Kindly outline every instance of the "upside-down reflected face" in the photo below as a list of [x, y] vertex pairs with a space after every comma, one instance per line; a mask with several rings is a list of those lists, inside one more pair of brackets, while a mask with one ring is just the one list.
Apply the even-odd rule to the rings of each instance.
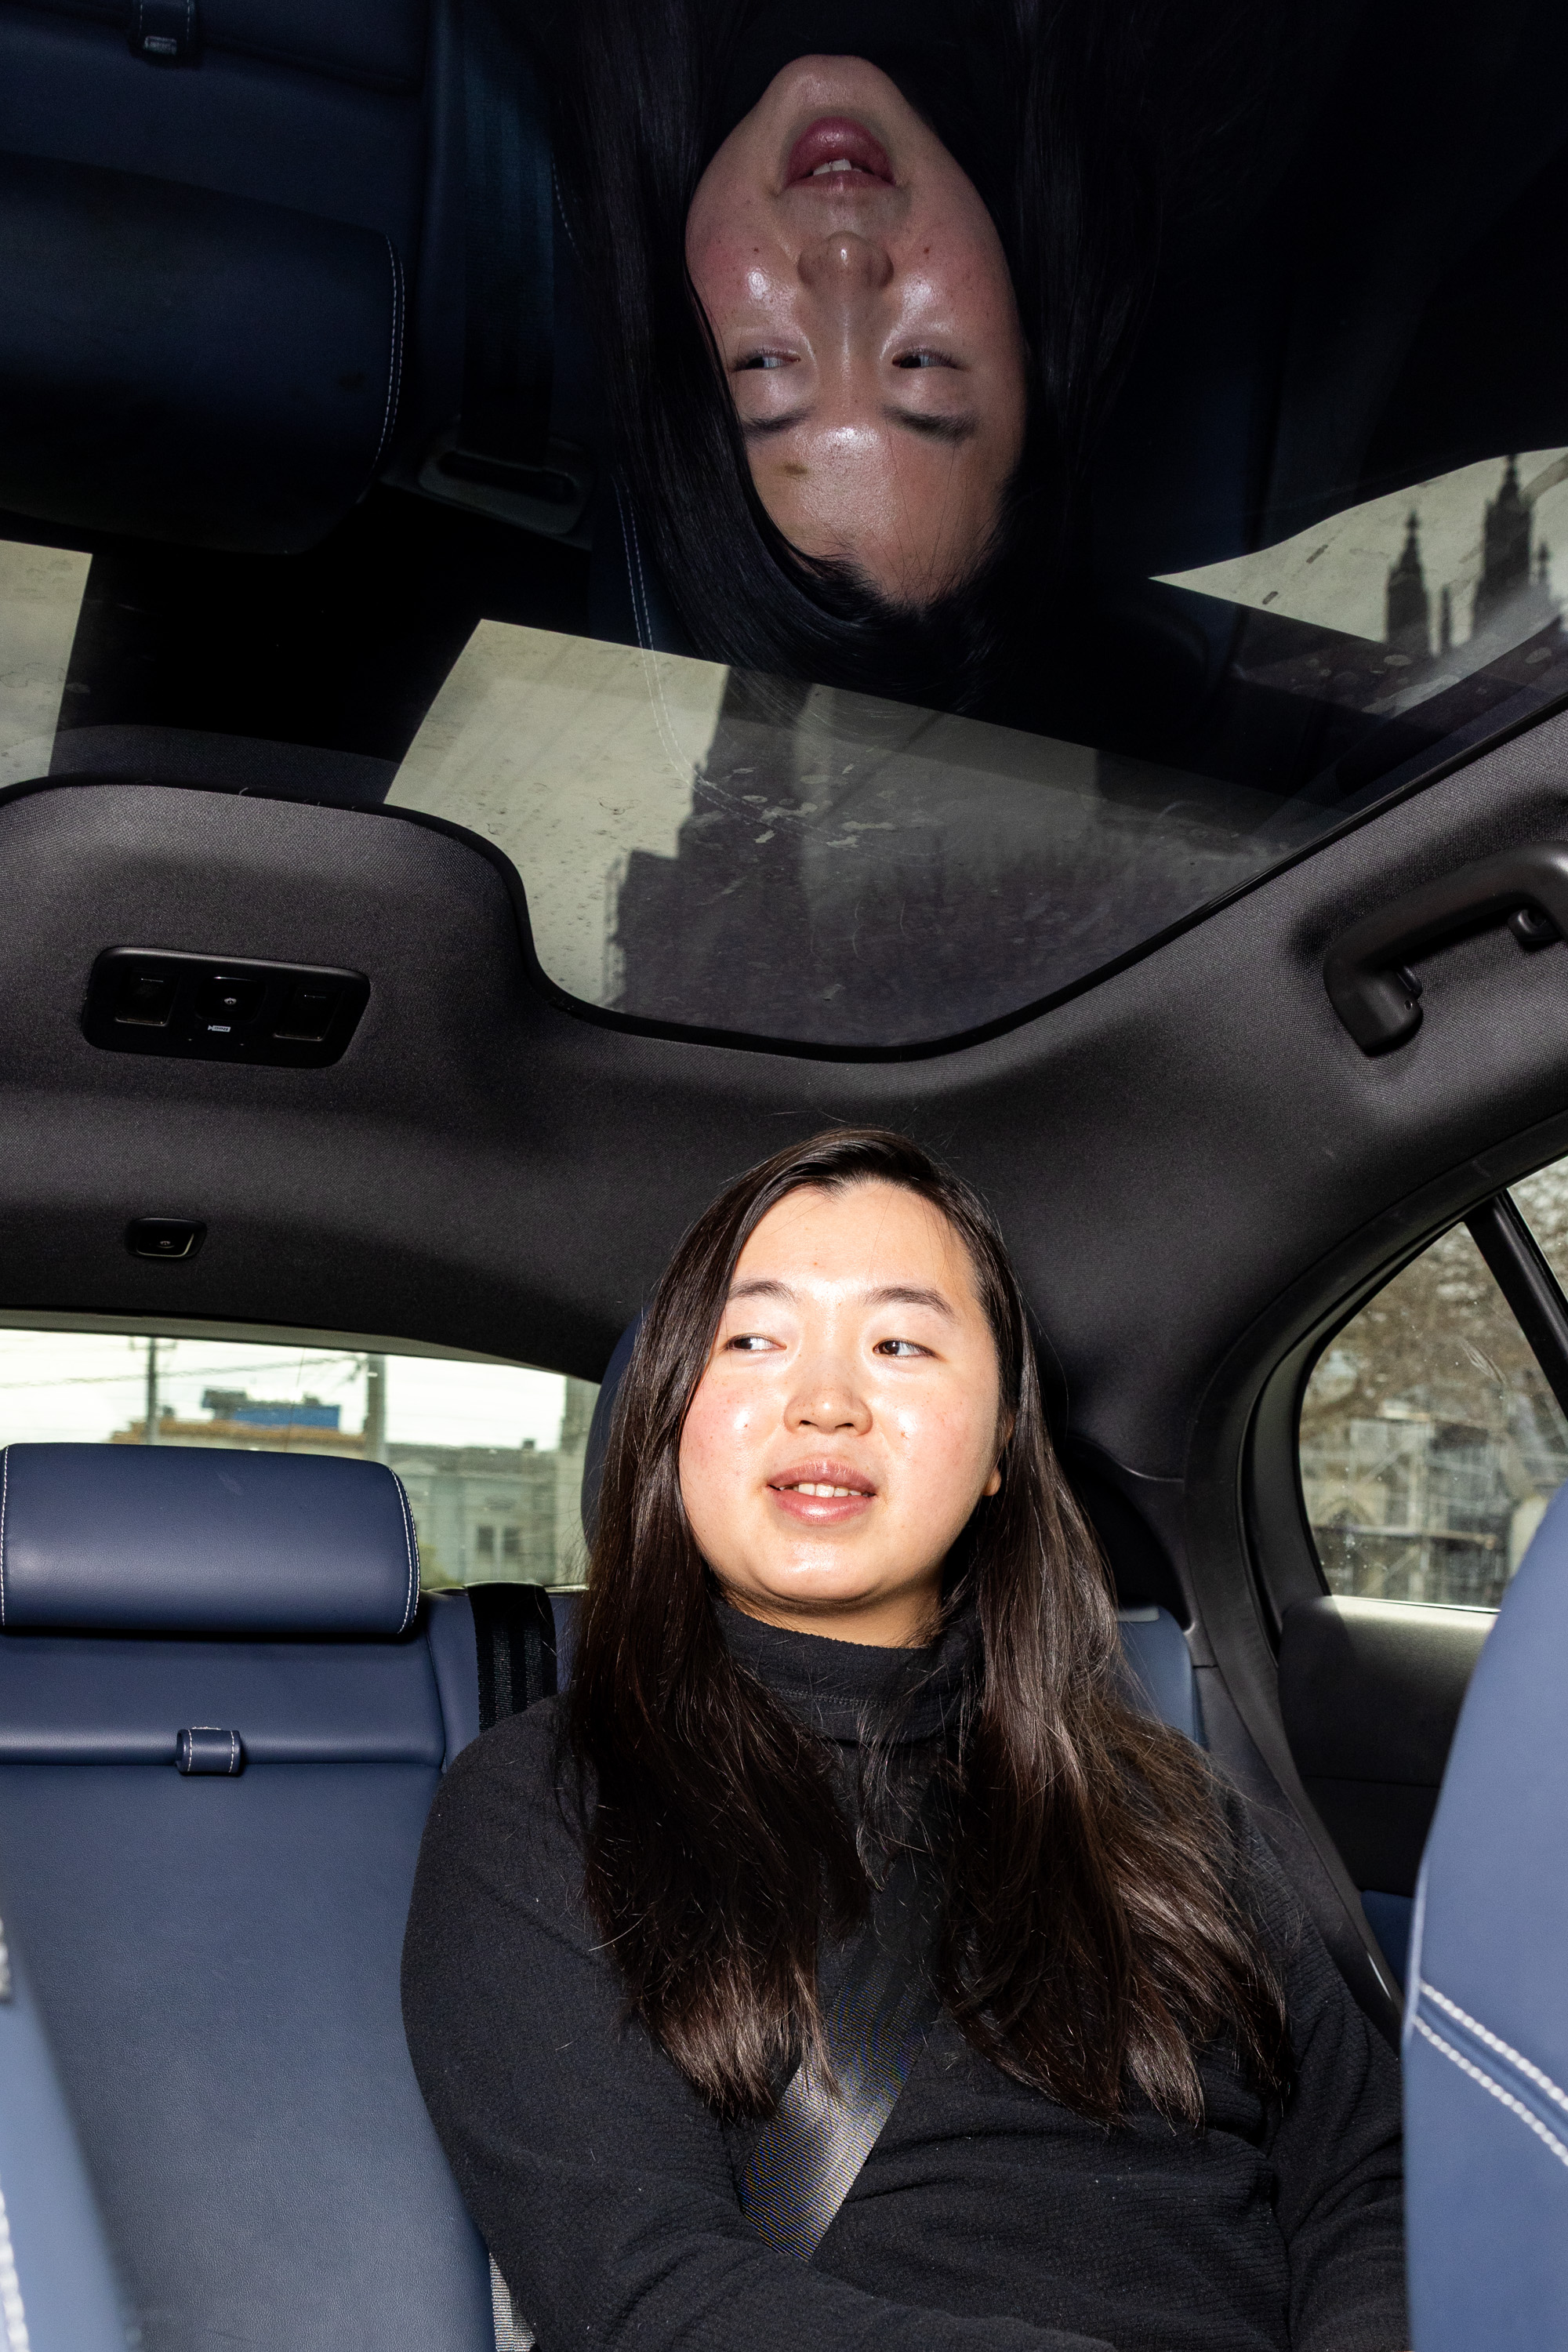
[[982, 1496], [997, 1492], [1003, 1427], [996, 1350], [966, 1247], [942, 1214], [900, 1185], [867, 1180], [836, 1194], [815, 1189], [791, 1192], [761, 1221], [742, 1252], [708, 1366], [695, 1393], [682, 1433], [679, 1463], [682, 1499], [697, 1543], [729, 1601], [747, 1613], [780, 1625], [892, 1648], [928, 1639], [938, 1609], [943, 1563]]
[[1001, 240], [984, 204], [952, 155], [885, 74], [864, 59], [814, 56], [783, 70], [710, 162], [689, 208], [687, 265], [727, 369], [761, 500], [787, 540], [806, 555], [847, 558], [889, 602], [918, 606], [962, 583], [984, 551], [1024, 444], [1026, 394], [1024, 340]]

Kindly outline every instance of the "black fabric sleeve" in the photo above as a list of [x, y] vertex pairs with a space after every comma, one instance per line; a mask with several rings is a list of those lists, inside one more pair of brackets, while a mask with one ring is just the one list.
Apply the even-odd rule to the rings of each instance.
[[624, 2021], [617, 1982], [580, 1902], [581, 1855], [556, 1797], [554, 1706], [547, 1704], [502, 1724], [463, 1753], [440, 1789], [425, 1833], [404, 1954], [404, 2011], [411, 2053], [424, 2095], [467, 2202], [542, 2352], [634, 2346], [644, 2352], [796, 2352], [808, 2345], [845, 2352], [1109, 2352], [1099, 2341], [1003, 2317], [966, 2319], [863, 2293], [765, 2246], [743, 2219], [721, 2126], [639, 2024]]
[[1410, 2343], [1405, 2271], [1401, 2082], [1395, 2053], [1363, 2012], [1263, 1841], [1248, 1824], [1239, 1798], [1230, 1800], [1231, 1821], [1255, 1912], [1284, 1979], [1296, 2071], [1295, 2087], [1275, 2130], [1269, 2151], [1277, 2179], [1277, 2218], [1288, 2249], [1290, 2278], [1289, 2338], [1293, 2352], [1402, 2352]]

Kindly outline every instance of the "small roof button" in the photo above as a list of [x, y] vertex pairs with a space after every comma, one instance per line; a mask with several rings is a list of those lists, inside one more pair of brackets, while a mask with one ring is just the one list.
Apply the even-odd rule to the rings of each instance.
[[283, 1041], [317, 1043], [324, 1040], [337, 1011], [342, 994], [341, 987], [312, 981], [300, 982], [290, 991], [272, 1034]]
[[157, 1028], [167, 1027], [173, 1013], [178, 975], [132, 968], [123, 976], [115, 999], [114, 1019], [117, 1024]]
[[229, 1028], [253, 1020], [261, 1006], [267, 983], [259, 978], [219, 973], [205, 982], [198, 992], [197, 1009], [204, 1022]]

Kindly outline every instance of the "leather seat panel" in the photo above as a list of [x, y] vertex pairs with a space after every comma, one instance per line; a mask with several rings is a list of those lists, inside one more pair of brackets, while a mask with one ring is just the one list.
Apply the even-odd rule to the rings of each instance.
[[490, 2352], [493, 2340], [487, 2263], [425, 2111], [405, 2047], [398, 1997], [399, 1952], [416, 1853], [437, 1775], [427, 1766], [265, 1767], [231, 1781], [131, 1767], [16, 1767], [0, 1773], [0, 1900], [23, 1945], [122, 2276], [136, 2305], [148, 2352]]
[[237, 1730], [250, 1764], [395, 1760], [439, 1768], [448, 1742], [428, 1649], [422, 1639], [383, 1643], [308, 1642], [231, 1643], [196, 1639], [126, 1641], [100, 1635], [0, 1635], [0, 1762], [173, 1765], [176, 1732], [198, 1725]]

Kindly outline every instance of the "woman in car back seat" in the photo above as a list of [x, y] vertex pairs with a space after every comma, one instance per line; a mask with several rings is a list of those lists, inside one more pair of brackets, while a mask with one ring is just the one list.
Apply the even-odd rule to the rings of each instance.
[[784, 1151], [730, 1187], [684, 1239], [648, 1309], [615, 1417], [571, 1693], [499, 1725], [458, 1759], [435, 1802], [421, 1856], [405, 1955], [405, 2014], [418, 2079], [468, 2204], [543, 2352], [586, 2344], [720, 2352], [1400, 2352], [1405, 2332], [1397, 2072], [1230, 1792], [1189, 1742], [1131, 1709], [1121, 1689], [1113, 1594], [1048, 1444], [1022, 1291], [986, 1209], [907, 1139], [871, 1130], [840, 1130]]

